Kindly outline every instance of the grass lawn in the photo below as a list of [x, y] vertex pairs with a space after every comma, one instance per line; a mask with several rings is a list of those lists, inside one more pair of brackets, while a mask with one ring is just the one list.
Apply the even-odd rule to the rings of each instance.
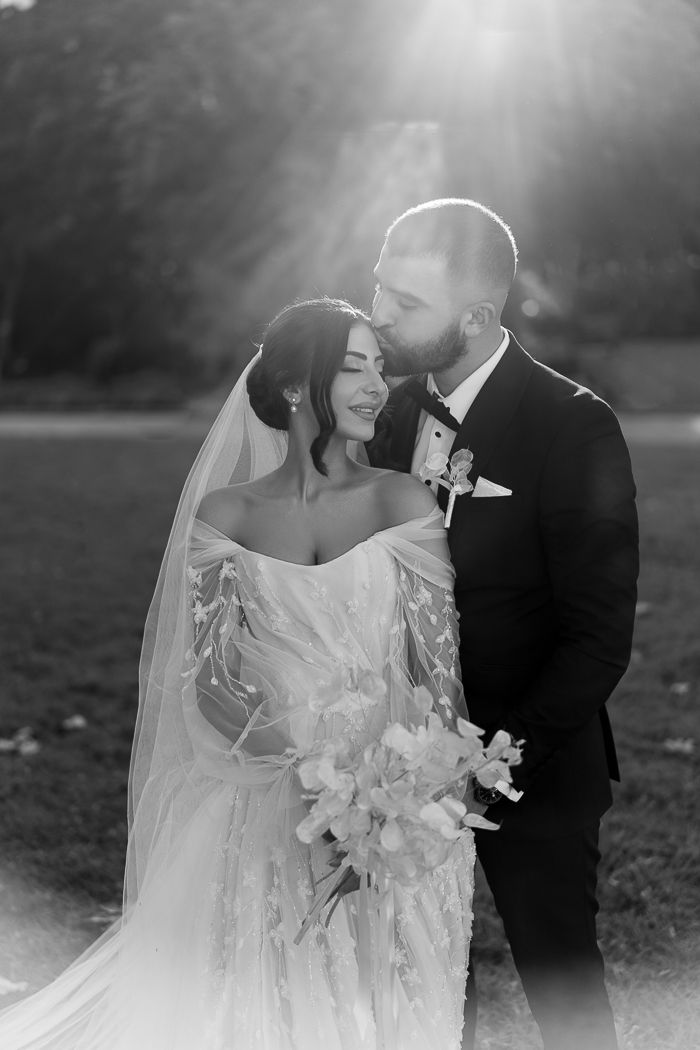
[[[23, 726], [32, 726], [42, 748], [34, 755], [0, 754], [0, 976], [40, 986], [99, 932], [112, 907], [119, 906], [125, 833], [125, 799], [141, 631], [181, 484], [196, 450], [196, 439], [125, 440], [1, 440], [0, 445], [0, 577], [3, 582], [0, 705], [0, 737], [8, 737]], [[697, 448], [632, 448], [640, 496], [643, 567], [634, 660], [611, 705], [624, 776], [603, 833], [600, 932], [624, 1050], [695, 1050], [700, 1044], [700, 808], [698, 796], [700, 673], [700, 493]], [[479, 1029], [479, 1050], [529, 1050], [540, 1045], [528, 1017], [497, 918], [481, 885], [475, 935], [483, 1007]], [[74, 733], [62, 730], [62, 720], [77, 713], [85, 716], [88, 728]]]

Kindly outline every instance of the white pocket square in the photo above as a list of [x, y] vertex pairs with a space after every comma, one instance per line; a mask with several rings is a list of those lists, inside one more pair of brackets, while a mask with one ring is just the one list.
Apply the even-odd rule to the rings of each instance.
[[481, 475], [477, 480], [472, 496], [472, 498], [485, 497], [493, 497], [508, 496], [512, 495], [512, 490], [490, 481]]

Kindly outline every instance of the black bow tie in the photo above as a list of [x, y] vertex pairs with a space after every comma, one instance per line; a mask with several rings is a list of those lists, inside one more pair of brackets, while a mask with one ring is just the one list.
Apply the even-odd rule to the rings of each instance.
[[406, 384], [405, 393], [415, 401], [427, 412], [444, 425], [455, 432], [459, 430], [460, 424], [442, 400], [434, 393], [428, 392], [427, 388], [417, 379], [413, 379]]

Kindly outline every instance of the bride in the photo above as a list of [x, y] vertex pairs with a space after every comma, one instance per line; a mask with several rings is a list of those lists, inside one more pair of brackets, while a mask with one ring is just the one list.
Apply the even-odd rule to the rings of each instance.
[[[457, 661], [453, 580], [442, 516], [430, 491], [412, 476], [371, 469], [353, 457], [354, 443], [369, 441], [387, 396], [379, 348], [366, 316], [342, 301], [324, 299], [289, 305], [269, 326], [260, 351], [232, 392], [194, 464], [181, 498], [145, 630], [141, 669], [141, 693], [130, 775], [129, 834], [123, 917], [55, 982], [0, 1016], [2, 1050], [331, 1050], [382, 1050], [389, 1045], [373, 1006], [364, 1022], [358, 1004], [360, 893], [345, 893], [327, 925], [318, 921], [298, 945], [294, 939], [336, 854], [331, 835], [307, 845], [295, 834], [308, 809], [294, 765], [319, 740], [341, 739], [357, 753], [394, 721], [406, 722], [414, 685], [426, 685], [444, 721], [466, 714]], [[470, 933], [474, 851], [468, 831], [446, 862], [411, 889], [393, 888], [395, 986], [393, 1047], [459, 1050]], [[365, 696], [358, 684], [367, 671], [384, 679], [381, 695]]]

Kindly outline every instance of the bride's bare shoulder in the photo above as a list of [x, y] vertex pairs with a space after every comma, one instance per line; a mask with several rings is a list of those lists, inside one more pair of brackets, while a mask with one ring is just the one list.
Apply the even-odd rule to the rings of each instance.
[[254, 498], [254, 494], [251, 490], [252, 482], [235, 485], [226, 486], [212, 491], [206, 494], [198, 506], [196, 513], [196, 518], [230, 537], [235, 538], [244, 515], [250, 510], [251, 502]]
[[437, 502], [432, 490], [414, 475], [395, 471], [384, 471], [382, 476], [376, 479], [378, 490], [387, 513], [392, 520], [390, 524], [396, 524], [419, 517], [427, 516], [436, 508]]

